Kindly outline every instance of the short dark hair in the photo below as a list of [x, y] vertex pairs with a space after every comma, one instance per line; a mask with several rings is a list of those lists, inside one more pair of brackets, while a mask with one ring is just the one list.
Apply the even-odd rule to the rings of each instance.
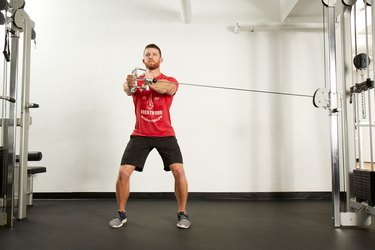
[[161, 58], [162, 55], [161, 50], [156, 44], [148, 44], [148, 46], [147, 44], [144, 50], [144, 51], [148, 48], [153, 48], [158, 50]]

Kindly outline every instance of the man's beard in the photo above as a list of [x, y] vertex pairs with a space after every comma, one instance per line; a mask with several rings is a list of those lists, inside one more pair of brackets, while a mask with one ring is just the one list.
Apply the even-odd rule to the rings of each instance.
[[154, 70], [158, 68], [159, 68], [160, 64], [160, 62], [153, 62], [149, 63], [151, 62], [146, 62], [145, 64], [146, 68], [150, 70]]

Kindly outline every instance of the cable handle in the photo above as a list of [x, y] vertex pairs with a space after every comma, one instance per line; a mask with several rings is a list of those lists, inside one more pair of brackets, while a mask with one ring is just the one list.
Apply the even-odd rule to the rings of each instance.
[[12, 103], [16, 103], [16, 102], [15, 98], [14, 98], [7, 96], [0, 96], [1, 101], [2, 100], [5, 100]]
[[39, 104], [34, 103], [30, 103], [25, 107], [30, 108], [39, 108]]

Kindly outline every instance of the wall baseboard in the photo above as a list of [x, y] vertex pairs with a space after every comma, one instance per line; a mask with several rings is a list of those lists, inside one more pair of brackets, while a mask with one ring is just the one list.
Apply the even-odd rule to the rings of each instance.
[[[189, 200], [264, 200], [330, 200], [332, 196], [332, 192], [189, 192]], [[115, 199], [116, 197], [115, 192], [38, 192], [33, 194], [34, 199]], [[174, 192], [132, 192], [130, 195], [130, 199], [174, 199], [175, 197]], [[341, 195], [344, 199], [345, 195], [342, 191]]]

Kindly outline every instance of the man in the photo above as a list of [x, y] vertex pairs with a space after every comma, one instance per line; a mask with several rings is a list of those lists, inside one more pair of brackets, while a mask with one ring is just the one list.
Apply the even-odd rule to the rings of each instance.
[[130, 191], [129, 180], [134, 170], [142, 172], [147, 156], [153, 148], [157, 149], [163, 161], [165, 171], [171, 171], [175, 180], [174, 189], [178, 205], [177, 218], [177, 227], [185, 229], [190, 227], [191, 223], [186, 213], [186, 208], [188, 193], [188, 185], [184, 171], [182, 155], [179, 148], [171, 122], [170, 114], [169, 110], [178, 87], [178, 82], [172, 77], [165, 76], [160, 70], [160, 64], [163, 60], [160, 48], [154, 44], [150, 44], [145, 47], [143, 55], [143, 60], [146, 70], [142, 81], [135, 81], [135, 75], [128, 75], [123, 86], [124, 90], [128, 96], [132, 96], [135, 108], [136, 120], [135, 128], [122, 157], [118, 178], [116, 184], [116, 193], [118, 209], [118, 217], [110, 221], [109, 225], [113, 228], [120, 228], [127, 222], [126, 207]]

